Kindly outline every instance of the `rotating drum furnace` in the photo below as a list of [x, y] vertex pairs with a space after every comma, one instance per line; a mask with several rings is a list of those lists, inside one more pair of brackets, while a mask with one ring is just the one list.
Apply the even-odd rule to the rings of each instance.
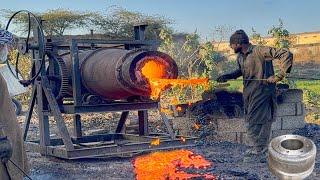
[[[19, 54], [32, 53], [33, 65], [30, 80], [21, 80], [22, 85], [32, 85], [32, 93], [24, 127], [24, 139], [29, 150], [39, 152], [43, 155], [47, 155], [67, 159], [73, 159], [93, 157], [114, 156], [149, 151], [194, 146], [195, 137], [184, 137], [186, 141], [181, 141], [179, 136], [175, 136], [166, 116], [160, 112], [164, 124], [167, 130], [167, 134], [156, 134], [148, 131], [148, 109], [159, 109], [159, 101], [150, 99], [150, 89], [147, 78], [141, 74], [141, 68], [149, 61], [155, 61], [166, 67], [166, 73], [162, 78], [176, 79], [178, 70], [176, 64], [170, 56], [155, 50], [157, 45], [156, 41], [144, 40], [145, 25], [138, 25], [134, 27], [134, 40], [74, 39], [65, 41], [44, 38], [40, 21], [36, 20], [38, 26], [32, 30], [34, 35], [33, 41], [28, 39], [19, 43]], [[81, 127], [81, 114], [93, 112], [122, 112], [115, 133], [109, 134], [100, 134], [84, 136]], [[130, 111], [138, 111], [139, 134], [128, 134], [122, 133], [127, 118]], [[36, 104], [41, 139], [33, 141], [26, 140], [31, 119]], [[50, 137], [49, 116], [54, 116], [60, 137], [54, 139]], [[73, 134], [71, 137], [64, 120], [62, 114], [73, 114]], [[160, 144], [156, 146], [151, 145], [151, 141], [160, 139]], [[31, 12], [19, 11], [13, 15], [7, 26], [8, 27], [12, 18], [17, 14], [26, 12], [30, 16]]]

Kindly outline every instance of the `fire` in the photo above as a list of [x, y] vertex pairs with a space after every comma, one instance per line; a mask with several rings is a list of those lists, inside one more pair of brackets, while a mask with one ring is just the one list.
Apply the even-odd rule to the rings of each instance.
[[180, 139], [182, 142], [186, 142], [186, 138], [182, 137], [180, 137]]
[[200, 125], [196, 123], [197, 124], [194, 124], [195, 129], [198, 130], [199, 130], [201, 126]]
[[208, 78], [190, 79], [168, 79], [166, 78], [167, 72], [167, 67], [163, 64], [162, 63], [155, 60], [150, 60], [142, 67], [141, 71], [142, 75], [148, 80], [150, 86], [151, 92], [150, 97], [154, 99], [157, 99], [160, 95], [160, 93], [170, 86], [179, 86], [182, 88], [189, 86], [193, 88], [197, 86], [201, 85], [207, 88], [208, 86]]
[[179, 102], [178, 98], [174, 97], [171, 101], [171, 104], [175, 105], [179, 103]]
[[176, 108], [177, 111], [182, 111], [182, 107], [178, 106]]
[[211, 179], [216, 179], [214, 175], [208, 174], [190, 174], [182, 170], [183, 168], [187, 168], [204, 169], [210, 167], [211, 163], [199, 155], [197, 155], [192, 152], [188, 150], [172, 150], [174, 151], [161, 152], [157, 152], [147, 155], [141, 156], [135, 159], [134, 162], [135, 171], [137, 180], [174, 180], [178, 179], [180, 180], [184, 179], [199, 178], [208, 179], [213, 180]]
[[172, 111], [168, 109], [164, 108], [163, 109], [161, 106], [160, 111], [166, 114], [172, 114]]
[[158, 138], [153, 140], [152, 140], [150, 144], [154, 146], [156, 146], [160, 145], [160, 139]]

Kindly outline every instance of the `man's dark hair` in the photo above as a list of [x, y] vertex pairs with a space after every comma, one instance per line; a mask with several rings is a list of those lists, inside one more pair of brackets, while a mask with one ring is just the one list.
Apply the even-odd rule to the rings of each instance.
[[231, 35], [230, 40], [230, 44], [247, 44], [249, 43], [249, 39], [246, 33], [241, 29], [236, 31]]

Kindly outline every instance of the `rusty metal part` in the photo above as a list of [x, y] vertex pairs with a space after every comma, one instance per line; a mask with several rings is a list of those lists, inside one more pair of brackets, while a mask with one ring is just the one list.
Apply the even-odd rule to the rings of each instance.
[[[133, 96], [149, 96], [151, 91], [147, 80], [141, 73], [141, 69], [145, 63], [151, 60], [159, 62], [167, 67], [167, 74], [165, 78], [171, 79], [177, 77], [178, 73], [178, 69], [174, 60], [166, 54], [156, 51], [150, 51], [141, 49], [139, 50], [130, 50], [111, 48], [99, 48], [101, 49], [87, 51], [79, 53], [81, 76], [82, 85], [84, 86], [86, 90], [93, 94], [100, 96], [107, 99], [126, 99]], [[66, 64], [68, 70], [71, 78], [72, 64], [69, 54], [65, 56], [62, 56]]]
[[50, 84], [53, 84], [53, 92], [56, 98], [56, 99], [60, 99], [64, 97], [64, 96], [68, 94], [69, 84], [68, 70], [63, 59], [60, 57], [52, 53], [48, 52], [48, 57], [54, 60], [53, 63], [55, 63], [52, 70], [50, 72], [50, 69], [47, 69], [47, 74], [50, 76], [48, 77], [53, 76], [53, 79], [49, 78]]
[[312, 172], [314, 168], [315, 163], [316, 151], [316, 147], [314, 143], [309, 139], [305, 137], [297, 135], [282, 135], [271, 140], [271, 141], [268, 147], [268, 163], [270, 171], [274, 174], [281, 179], [303, 179], [309, 176]]

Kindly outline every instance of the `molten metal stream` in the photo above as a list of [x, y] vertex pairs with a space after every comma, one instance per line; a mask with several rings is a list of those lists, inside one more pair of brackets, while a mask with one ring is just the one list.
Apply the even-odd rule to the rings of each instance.
[[145, 64], [141, 70], [142, 75], [148, 80], [150, 87], [151, 91], [150, 96], [153, 99], [157, 99], [160, 95], [160, 93], [169, 87], [172, 87], [179, 86], [183, 88], [187, 86], [191, 86], [193, 88], [200, 85], [204, 86], [206, 89], [208, 86], [208, 78], [192, 79], [167, 79], [163, 78], [166, 74], [166, 66], [157, 61], [154, 61], [150, 60]]
[[199, 155], [197, 155], [192, 152], [188, 150], [172, 150], [174, 151], [161, 152], [157, 152], [147, 155], [138, 157], [134, 160], [134, 164], [136, 176], [136, 180], [170, 180], [181, 179], [179, 180], [186, 179], [197, 178], [208, 179], [212, 180], [217, 178], [213, 175], [209, 174], [190, 174], [182, 170], [183, 168], [204, 169], [212, 165], [211, 163]]

